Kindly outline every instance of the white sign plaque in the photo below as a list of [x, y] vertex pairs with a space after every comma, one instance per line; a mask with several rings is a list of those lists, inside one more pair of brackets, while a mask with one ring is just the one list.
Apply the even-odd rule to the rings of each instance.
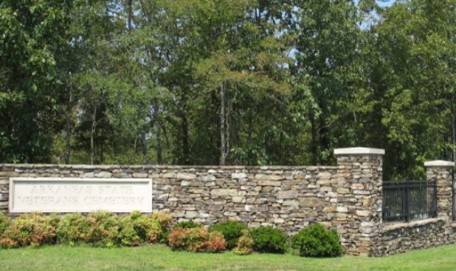
[[40, 178], [10, 178], [9, 199], [9, 212], [13, 213], [32, 212], [87, 212], [99, 210], [103, 210], [113, 212], [130, 212], [134, 210], [145, 212], [152, 212], [152, 180], [135, 178], [130, 179], [120, 178]]

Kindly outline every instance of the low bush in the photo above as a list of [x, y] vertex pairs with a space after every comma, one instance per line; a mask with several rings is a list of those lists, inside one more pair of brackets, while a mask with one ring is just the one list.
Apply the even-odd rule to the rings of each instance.
[[91, 226], [91, 223], [88, 218], [80, 213], [71, 213], [65, 215], [61, 218], [59, 223], [57, 227], [57, 238], [59, 243], [67, 243], [71, 245], [76, 245], [82, 242], [88, 242], [89, 238], [89, 230]]
[[61, 217], [55, 214], [44, 216], [40, 214], [31, 214], [23, 215], [10, 221], [5, 214], [0, 213], [0, 246], [9, 248], [12, 247], [20, 247], [30, 245], [38, 246], [57, 242], [75, 245], [82, 243], [87, 243], [99, 247], [128, 246], [137, 246], [144, 242], [155, 243], [164, 239], [165, 234], [171, 222], [171, 216], [163, 213], [157, 213], [150, 215], [145, 215], [139, 212], [133, 212], [127, 216], [120, 216], [104, 211], [97, 211], [84, 215], [77, 213], [73, 213], [67, 214]]
[[161, 229], [164, 231], [168, 231], [171, 225], [172, 221], [172, 216], [169, 214], [167, 213], [157, 212], [152, 215], [152, 219], [156, 221], [160, 224]]
[[105, 211], [95, 211], [97, 212], [92, 212], [87, 215], [87, 218], [89, 226], [87, 236], [87, 243], [88, 243], [94, 246], [107, 247], [112, 247], [118, 245], [120, 245], [120, 241], [118, 232], [120, 227], [119, 216], [113, 214]]
[[129, 246], [136, 246], [143, 242], [156, 243], [162, 240], [164, 236], [165, 231], [167, 231], [167, 227], [171, 219], [169, 215], [163, 214], [158, 213], [153, 215], [145, 215], [138, 212], [132, 212], [130, 215], [121, 219], [120, 228], [120, 237], [122, 245]]
[[10, 223], [10, 219], [8, 217], [4, 212], [0, 212], [0, 236], [2, 235], [5, 230], [9, 225]]
[[287, 240], [287, 236], [284, 232], [279, 229], [268, 226], [260, 226], [262, 227], [255, 228], [251, 230], [251, 235], [254, 242], [253, 249], [258, 252], [277, 253], [284, 253], [286, 248]]
[[55, 217], [47, 216], [37, 213], [29, 214], [22, 215], [10, 221], [10, 223], [6, 226], [0, 239], [0, 246], [7, 248], [22, 247], [30, 245], [35, 246], [40, 246], [46, 244], [52, 244], [56, 243], [56, 227], [55, 229], [56, 222]]
[[235, 245], [239, 242], [238, 241], [242, 234], [243, 230], [244, 230], [248, 229], [246, 225], [240, 222], [234, 221], [228, 221], [226, 222], [218, 223], [211, 226], [207, 229], [211, 232], [217, 231], [222, 233], [227, 243], [227, 247], [228, 249], [232, 249], [237, 246]]
[[292, 248], [299, 250], [299, 254], [302, 256], [311, 257], [333, 257], [340, 256], [343, 252], [343, 248], [340, 242], [339, 236], [335, 230], [326, 229], [326, 228], [319, 224], [313, 224], [302, 230], [295, 235], [292, 239], [291, 244]]
[[236, 247], [233, 250], [234, 253], [238, 255], [247, 255], [252, 253], [253, 249], [254, 242], [248, 229], [246, 229], [242, 231], [242, 235], [241, 236], [238, 240]]
[[[145, 234], [140, 234], [138, 230], [138, 225], [129, 216], [124, 216], [126, 217], [121, 217], [119, 220], [119, 230], [118, 237], [120, 241], [120, 245], [125, 246], [138, 246], [144, 242], [145, 238]], [[146, 231], [141, 228], [141, 233], [142, 233]]]
[[184, 250], [194, 252], [220, 252], [226, 250], [226, 242], [224, 238], [222, 233], [218, 232], [210, 232], [203, 227], [187, 228], [183, 228], [179, 227], [174, 229], [169, 233], [168, 238], [168, 245], [174, 250]]
[[188, 229], [191, 228], [198, 228], [202, 227], [202, 224], [191, 221], [183, 221], [176, 223], [173, 227], [173, 229], [182, 228]]

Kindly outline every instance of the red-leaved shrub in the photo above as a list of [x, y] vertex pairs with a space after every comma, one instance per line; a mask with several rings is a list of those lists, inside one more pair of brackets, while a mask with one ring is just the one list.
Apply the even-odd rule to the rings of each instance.
[[193, 252], [220, 252], [225, 250], [227, 245], [222, 233], [218, 232], [210, 232], [206, 229], [202, 227], [196, 228], [176, 228], [169, 233], [168, 238], [168, 245], [174, 250], [185, 250]]
[[40, 246], [44, 244], [54, 244], [56, 241], [56, 224], [57, 222], [53, 216], [46, 216], [36, 213], [28, 214], [22, 215], [15, 219], [13, 219], [4, 231], [0, 239], [0, 246], [7, 248], [22, 247], [30, 245], [35, 246]]

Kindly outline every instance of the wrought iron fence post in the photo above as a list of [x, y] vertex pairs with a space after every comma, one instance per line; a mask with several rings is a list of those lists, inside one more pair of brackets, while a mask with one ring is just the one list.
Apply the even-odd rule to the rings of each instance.
[[406, 181], [405, 190], [404, 188], [405, 195], [404, 193], [405, 209], [405, 213], [404, 211], [406, 218], [405, 216], [405, 221], [408, 222], [410, 221], [410, 216], [409, 199], [409, 194], [410, 188], [409, 190], [410, 184], [410, 182], [408, 181]]

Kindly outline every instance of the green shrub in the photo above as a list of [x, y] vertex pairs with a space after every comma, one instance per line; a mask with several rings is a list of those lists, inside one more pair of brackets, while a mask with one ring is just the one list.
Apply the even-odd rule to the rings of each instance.
[[56, 234], [55, 221], [53, 217], [47, 216], [37, 213], [33, 213], [31, 214], [25, 214], [13, 219], [5, 229], [0, 240], [0, 245], [7, 248], [22, 247], [30, 245], [35, 246], [40, 246], [46, 244], [54, 244], [56, 241]]
[[87, 242], [93, 246], [108, 247], [112, 247], [120, 244], [120, 241], [118, 233], [119, 229], [119, 217], [108, 212], [104, 211], [95, 211], [97, 212], [92, 212], [87, 215], [89, 226], [87, 236]]
[[260, 226], [262, 227], [255, 228], [251, 230], [251, 235], [254, 242], [253, 249], [258, 252], [279, 253], [284, 253], [285, 251], [287, 240], [287, 235], [279, 229], [268, 226]]
[[297, 233], [292, 239], [291, 245], [293, 249], [298, 249], [301, 256], [312, 257], [333, 257], [340, 256], [343, 252], [343, 248], [340, 242], [339, 236], [335, 230], [330, 230], [325, 228], [319, 224], [313, 224]]
[[39, 246], [43, 244], [60, 243], [67, 243], [71, 245], [75, 245], [84, 242], [98, 247], [129, 246], [137, 246], [144, 242], [155, 243], [164, 239], [165, 234], [171, 222], [171, 218], [170, 214], [160, 213], [145, 215], [139, 212], [133, 212], [127, 216], [120, 216], [103, 211], [97, 211], [84, 215], [77, 213], [71, 213], [61, 217], [55, 214], [44, 216], [40, 214], [31, 214], [23, 215], [10, 221], [5, 214], [0, 213], [0, 246], [5, 247], [20, 247], [30, 245]]
[[79, 213], [71, 213], [62, 217], [57, 228], [57, 235], [60, 243], [67, 243], [74, 245], [83, 242], [99, 247], [110, 247], [118, 245], [121, 243], [119, 231], [121, 222], [119, 216], [103, 211], [97, 211], [88, 214], [86, 216]]
[[132, 219], [134, 225], [134, 229], [143, 240], [150, 243], [156, 243], [163, 239], [165, 231], [167, 231], [167, 225], [169, 225], [169, 222], [164, 222], [159, 216], [155, 215], [142, 215], [138, 217]]
[[226, 242], [221, 232], [210, 232], [203, 227], [191, 228], [183, 228], [179, 227], [174, 229], [169, 233], [168, 238], [168, 245], [174, 250], [184, 250], [194, 252], [220, 252], [226, 249]]
[[145, 241], [145, 229], [142, 228], [144, 227], [139, 227], [139, 231], [135, 220], [133, 220], [130, 216], [127, 216], [119, 218], [119, 227], [118, 238], [120, 242], [120, 245], [125, 246], [138, 246]]
[[156, 221], [160, 224], [161, 229], [164, 231], [168, 231], [172, 222], [172, 216], [169, 214], [167, 213], [157, 212], [153, 214], [152, 215], [152, 219]]
[[75, 245], [84, 242], [88, 242], [89, 238], [89, 230], [92, 224], [87, 217], [79, 213], [72, 213], [64, 215], [61, 219], [57, 227], [57, 238], [59, 243], [67, 243], [71, 245]]
[[10, 220], [7, 215], [3, 212], [0, 212], [0, 237], [9, 225], [10, 224]]
[[238, 240], [236, 247], [233, 250], [234, 253], [238, 255], [247, 255], [252, 253], [253, 249], [254, 242], [248, 229], [246, 229], [242, 231], [242, 235], [241, 236]]
[[192, 228], [199, 228], [203, 226], [199, 223], [198, 223], [191, 221], [182, 221], [177, 223], [176, 223], [173, 228], [174, 229], [179, 228], [183, 228], [187, 229]]
[[243, 230], [247, 229], [247, 226], [240, 222], [234, 221], [226, 221], [228, 222], [219, 223], [212, 225], [207, 229], [211, 232], [217, 231], [222, 233], [227, 243], [227, 248], [229, 249], [233, 249], [236, 245], [238, 241], [242, 234]]

